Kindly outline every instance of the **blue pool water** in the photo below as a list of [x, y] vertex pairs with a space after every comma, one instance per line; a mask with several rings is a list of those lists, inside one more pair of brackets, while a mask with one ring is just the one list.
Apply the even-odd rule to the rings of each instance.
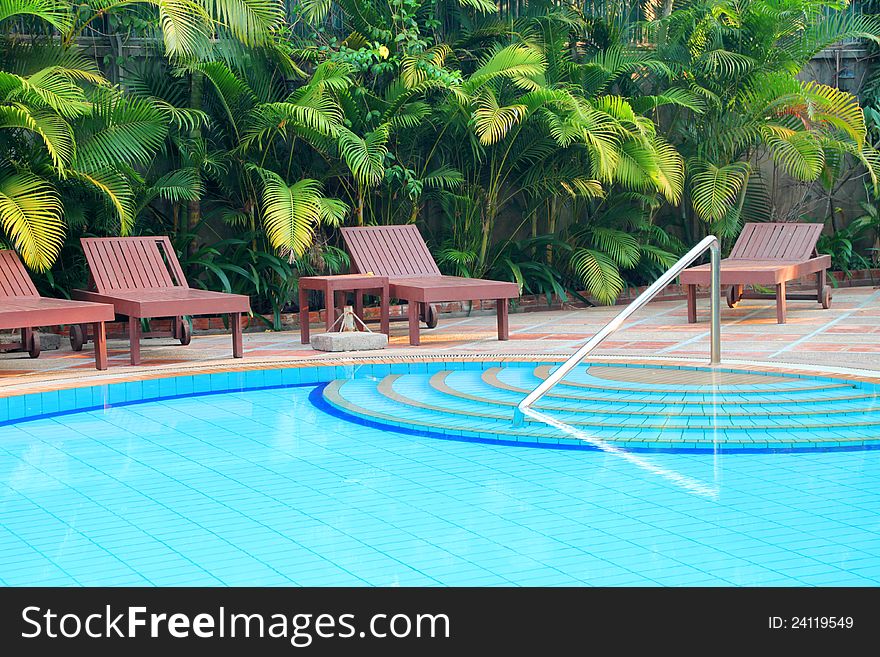
[[[7, 585], [653, 585], [877, 585], [880, 581], [880, 451], [867, 449], [793, 450], [707, 450], [544, 449], [541, 443], [468, 439], [467, 415], [453, 414], [465, 429], [443, 441], [436, 432], [370, 427], [324, 395], [333, 384], [310, 384], [163, 399], [73, 413], [50, 412], [46, 417], [0, 425], [0, 583]], [[795, 381], [772, 384], [780, 399], [749, 399], [771, 419], [769, 403], [817, 405], [811, 419], [833, 416], [832, 397], [859, 418], [840, 434], [873, 436], [864, 417], [874, 400], [853, 388], [791, 389], [812, 387]], [[658, 398], [635, 404], [657, 423], [652, 401], [682, 410], [665, 415], [671, 421], [699, 415], [705, 403], [686, 404], [700, 390], [672, 386]], [[422, 381], [391, 380], [385, 386], [439, 405], [425, 371]], [[384, 376], [344, 382], [336, 387], [362, 401]], [[477, 373], [459, 371], [444, 378], [445, 384], [478, 393]], [[407, 426], [429, 411], [422, 409], [398, 420]], [[499, 374], [516, 384], [530, 371]], [[749, 407], [726, 400], [731, 414]], [[372, 398], [374, 411], [391, 411]], [[572, 396], [590, 389], [572, 385]], [[745, 394], [742, 388], [717, 394]]]

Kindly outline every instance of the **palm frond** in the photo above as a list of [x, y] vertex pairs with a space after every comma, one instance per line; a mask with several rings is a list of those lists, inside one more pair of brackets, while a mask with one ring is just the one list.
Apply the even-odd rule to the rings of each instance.
[[148, 101], [107, 92], [96, 101], [93, 114], [82, 123], [76, 156], [76, 166], [81, 169], [95, 171], [114, 168], [120, 165], [144, 165], [150, 162], [167, 135], [168, 121], [155, 106]]
[[85, 172], [81, 170], [72, 170], [69, 175], [73, 179], [78, 180], [105, 200], [115, 214], [119, 224], [119, 231], [122, 236], [130, 233], [134, 225], [135, 215], [135, 195], [130, 180], [120, 172], [108, 169]]
[[274, 0], [205, 0], [210, 14], [216, 20], [227, 28], [238, 40], [247, 45], [253, 46], [265, 43], [279, 26], [283, 17], [283, 4]]
[[656, 152], [649, 144], [642, 140], [631, 139], [621, 143], [618, 149], [619, 157], [614, 170], [615, 179], [620, 183], [631, 189], [640, 190], [652, 189], [655, 185], [658, 169]]
[[626, 268], [632, 268], [638, 263], [640, 255], [640, 246], [636, 237], [629, 233], [614, 228], [599, 226], [594, 226], [590, 232], [590, 236], [596, 247], [613, 259], [618, 266]]
[[383, 124], [362, 138], [346, 128], [340, 128], [338, 136], [340, 153], [356, 179], [364, 186], [373, 186], [381, 182], [384, 175], [384, 163], [388, 148], [387, 143], [390, 136], [390, 128], [389, 124]]
[[685, 170], [683, 158], [671, 144], [656, 136], [651, 142], [656, 156], [656, 167], [653, 178], [657, 187], [669, 203], [678, 204], [681, 198], [684, 185]]
[[28, 172], [19, 172], [8, 170], [0, 170], [0, 225], [27, 265], [34, 270], [43, 271], [50, 269], [61, 249], [65, 232], [61, 199], [54, 188], [46, 181]]
[[464, 181], [464, 177], [460, 171], [450, 166], [443, 165], [435, 169], [424, 174], [421, 180], [425, 188], [430, 189], [445, 189], [450, 190], [459, 187]]
[[283, 179], [275, 173], [262, 169], [263, 187], [261, 212], [267, 236], [271, 245], [275, 248], [290, 255], [291, 260], [304, 254], [311, 244], [316, 225], [324, 218], [333, 215], [337, 209], [320, 202], [323, 197], [320, 182], [310, 179], [299, 180], [292, 185], [287, 185]]
[[477, 98], [476, 105], [473, 115], [476, 134], [483, 145], [492, 145], [502, 140], [512, 128], [522, 120], [526, 113], [526, 106], [521, 104], [500, 107], [494, 93], [488, 89], [484, 89]]
[[204, 185], [197, 169], [193, 168], [181, 168], [169, 172], [158, 179], [150, 186], [150, 192], [159, 198], [174, 202], [197, 200], [204, 194]]
[[346, 203], [338, 199], [330, 197], [322, 197], [318, 200], [319, 210], [319, 220], [321, 224], [332, 227], [337, 227], [343, 224], [350, 209]]
[[22, 105], [11, 103], [0, 107], [0, 129], [22, 129], [37, 133], [51, 158], [53, 165], [62, 176], [70, 165], [75, 155], [75, 145], [72, 127], [62, 116], [49, 112], [32, 110]]
[[146, 0], [157, 7], [159, 11], [159, 20], [166, 51], [169, 55], [181, 57], [192, 57], [199, 58], [209, 52], [212, 33], [210, 17], [203, 7], [192, 0]]
[[0, 23], [12, 17], [25, 16], [31, 16], [47, 22], [63, 33], [71, 28], [74, 18], [70, 10], [71, 4], [58, 0], [0, 0]]
[[691, 168], [691, 196], [694, 207], [699, 217], [706, 221], [712, 222], [722, 220], [735, 205], [749, 170], [748, 163], [738, 162], [723, 166], [718, 166], [705, 162], [694, 162]]
[[543, 74], [546, 68], [546, 62], [544, 56], [538, 49], [520, 44], [514, 44], [497, 50], [484, 59], [481, 66], [462, 84], [462, 90], [467, 94], [473, 94], [490, 82], [499, 78], [508, 79], [520, 88], [531, 90], [539, 86], [537, 81]]
[[774, 160], [790, 175], [796, 179], [804, 181], [813, 181], [821, 174], [825, 161], [824, 154], [821, 143], [811, 132], [803, 131], [790, 131], [786, 134], [782, 135], [769, 129], [764, 129], [764, 140]]
[[688, 89], [677, 87], [672, 87], [657, 95], [641, 95], [633, 97], [629, 101], [633, 109], [639, 113], [667, 105], [673, 105], [686, 108], [698, 114], [705, 113], [707, 104], [703, 95]]
[[600, 303], [608, 305], [613, 304], [625, 286], [617, 266], [609, 256], [595, 249], [579, 248], [572, 253], [569, 264], [573, 271], [583, 283], [587, 292], [594, 296]]

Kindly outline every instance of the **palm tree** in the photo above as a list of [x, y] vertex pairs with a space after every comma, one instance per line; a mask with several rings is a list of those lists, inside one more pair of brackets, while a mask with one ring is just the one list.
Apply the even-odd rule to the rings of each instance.
[[[145, 163], [154, 155], [165, 134], [166, 117], [160, 108], [124, 97], [107, 82], [96, 66], [75, 47], [62, 47], [46, 37], [25, 42], [7, 38], [0, 48], [0, 134], [3, 143], [0, 158], [0, 192], [3, 229], [28, 265], [36, 270], [48, 270], [58, 255], [65, 233], [63, 190], [82, 187], [106, 201], [118, 218], [119, 228], [124, 232], [131, 226], [133, 201], [131, 181], [134, 166]], [[36, 4], [20, 0], [10, 0], [2, 17], [6, 21], [24, 16], [60, 31], [68, 30], [74, 22], [68, 5], [52, 0]]]
[[795, 180], [809, 182], [823, 175], [833, 176], [834, 163], [847, 156], [863, 164], [876, 184], [878, 153], [867, 143], [863, 113], [855, 96], [825, 85], [797, 79], [796, 75], [820, 50], [847, 38], [879, 39], [880, 23], [873, 17], [826, 11], [838, 5], [821, 0], [806, 0], [793, 5], [762, 0], [749, 0], [741, 3], [691, 2], [652, 24], [663, 38], [658, 52], [679, 74], [658, 82], [659, 95], [687, 93], [704, 99], [699, 121], [689, 109], [659, 114], [661, 126], [687, 159], [687, 196], [695, 218], [724, 236], [735, 236], [743, 219], [765, 219], [773, 193], [767, 189], [756, 164], [770, 157], [783, 172]]

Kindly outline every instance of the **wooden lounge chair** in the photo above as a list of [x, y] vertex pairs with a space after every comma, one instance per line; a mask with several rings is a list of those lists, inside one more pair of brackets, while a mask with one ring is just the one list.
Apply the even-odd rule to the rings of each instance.
[[498, 340], [509, 339], [508, 318], [508, 300], [520, 296], [516, 283], [442, 275], [415, 225], [342, 228], [343, 239], [352, 259], [354, 273], [388, 276], [390, 297], [407, 301], [410, 345], [420, 344], [419, 319], [423, 318], [429, 326], [436, 325], [436, 313], [430, 305], [439, 302], [495, 299], [496, 304]]
[[[151, 332], [146, 336], [170, 335], [179, 339], [182, 344], [188, 344], [191, 338], [190, 326], [182, 317], [196, 315], [229, 314], [233, 338], [233, 356], [240, 359], [243, 355], [242, 342], [241, 313], [249, 312], [249, 297], [242, 295], [222, 293], [190, 288], [168, 237], [161, 236], [115, 238], [85, 238], [81, 240], [90, 271], [89, 290], [73, 290], [73, 296], [78, 299], [113, 304], [116, 314], [128, 316], [130, 346], [130, 361], [133, 366], [140, 363], [141, 318], [174, 317], [171, 332]], [[75, 349], [80, 348], [85, 338], [82, 327], [72, 327], [71, 342]]]
[[[781, 324], [786, 322], [786, 300], [816, 300], [826, 309], [831, 305], [831, 289], [826, 283], [826, 272], [832, 263], [830, 255], [819, 255], [815, 247], [824, 225], [816, 223], [748, 223], [744, 227], [729, 257], [721, 261], [721, 284], [730, 286], [727, 297], [728, 306], [733, 307], [743, 298], [776, 299], [777, 322]], [[696, 322], [696, 285], [710, 285], [710, 265], [706, 264], [684, 270], [680, 278], [682, 285], [687, 285], [688, 319], [690, 323]], [[786, 282], [815, 273], [817, 288], [816, 293], [786, 293]], [[744, 285], [757, 285], [775, 287], [775, 294], [742, 291]]]
[[22, 339], [20, 343], [7, 346], [26, 350], [33, 359], [40, 355], [39, 337], [32, 327], [58, 325], [75, 323], [92, 324], [95, 337], [95, 361], [97, 370], [106, 370], [108, 366], [106, 343], [105, 321], [114, 319], [113, 307], [106, 304], [41, 297], [16, 253], [10, 250], [0, 250], [0, 318], [0, 329], [21, 329]]

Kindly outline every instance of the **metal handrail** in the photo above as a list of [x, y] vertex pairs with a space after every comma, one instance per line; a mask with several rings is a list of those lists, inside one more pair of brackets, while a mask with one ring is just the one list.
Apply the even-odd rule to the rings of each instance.
[[711, 267], [711, 290], [710, 365], [720, 364], [720, 251], [718, 238], [710, 234], [694, 247], [598, 332], [562, 365], [555, 370], [539, 385], [520, 402], [514, 412], [513, 422], [514, 426], [521, 426], [530, 407], [558, 383], [594, 349], [610, 335], [617, 331], [628, 318], [652, 299], [689, 265], [708, 249], [710, 253]]

